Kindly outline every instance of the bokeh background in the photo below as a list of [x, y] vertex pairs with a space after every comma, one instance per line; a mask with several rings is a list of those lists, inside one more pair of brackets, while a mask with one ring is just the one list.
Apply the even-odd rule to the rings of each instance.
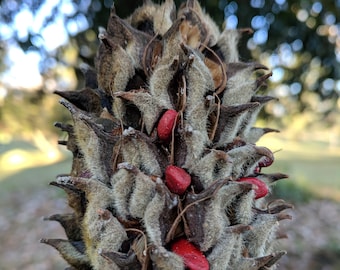
[[[257, 144], [269, 147], [275, 154], [275, 163], [264, 172], [280, 172], [289, 174], [290, 178], [277, 183], [273, 190], [273, 198], [281, 197], [294, 204], [293, 221], [282, 221], [282, 230], [289, 238], [280, 240], [279, 246], [288, 251], [288, 255], [280, 261], [279, 269], [340, 269], [340, 45], [340, 0], [272, 0], [246, 0], [240, 1], [210, 0], [201, 2], [211, 16], [217, 21], [221, 28], [252, 28], [254, 33], [240, 40], [240, 54], [243, 61], [255, 60], [267, 66], [273, 73], [265, 90], [268, 94], [279, 98], [279, 102], [273, 102], [265, 106], [257, 125], [280, 129], [280, 133], [267, 135]], [[0, 4], [0, 256], [0, 269], [64, 269], [66, 264], [52, 248], [39, 243], [39, 237], [64, 238], [64, 233], [57, 223], [43, 221], [42, 216], [69, 211], [62, 192], [47, 184], [58, 174], [70, 171], [71, 155], [56, 141], [65, 140], [66, 136], [53, 127], [54, 122], [70, 122], [70, 117], [53, 94], [53, 90], [75, 90], [85, 85], [79, 68], [84, 64], [92, 65], [98, 42], [98, 26], [105, 27], [112, 1], [84, 0], [2, 0]], [[141, 5], [143, 1], [117, 0], [115, 4], [117, 12], [121, 17], [128, 16], [135, 7]]]

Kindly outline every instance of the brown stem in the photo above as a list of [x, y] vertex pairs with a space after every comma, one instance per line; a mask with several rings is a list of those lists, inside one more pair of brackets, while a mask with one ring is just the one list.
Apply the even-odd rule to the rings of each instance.
[[118, 149], [116, 148], [114, 148], [114, 152], [116, 149], [116, 153], [114, 153], [113, 163], [112, 168], [113, 171], [116, 171], [116, 167], [117, 169], [119, 155], [122, 143], [122, 139], [123, 133], [124, 128], [122, 120], [120, 119], [121, 130], [120, 139], [118, 143]]
[[221, 107], [221, 102], [219, 98], [215, 92], [214, 97], [218, 99], [217, 106], [217, 113], [215, 122], [209, 139], [212, 141], [214, 138], [216, 134], [216, 132], [218, 125], [220, 115]]
[[181, 211], [174, 221], [166, 237], [165, 242], [165, 243], [169, 243], [171, 241], [175, 231], [180, 221], [185, 213], [190, 207], [195, 205], [196, 204], [212, 198], [215, 196], [220, 187], [230, 180], [224, 180], [226, 181], [222, 181], [212, 194], [208, 196], [204, 197], [189, 204]]
[[146, 62], [146, 58], [147, 56], [148, 50], [154, 40], [157, 38], [158, 34], [156, 33], [148, 43], [145, 47], [142, 58], [142, 64], [144, 72], [147, 77], [150, 77], [151, 75], [151, 67], [148, 67]]

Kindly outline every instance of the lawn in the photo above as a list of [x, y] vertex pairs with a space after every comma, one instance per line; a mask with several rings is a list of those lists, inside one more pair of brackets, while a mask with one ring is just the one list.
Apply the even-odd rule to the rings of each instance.
[[307, 192], [312, 192], [315, 196], [323, 198], [329, 198], [340, 202], [340, 147], [330, 147], [326, 142], [318, 141], [294, 141], [281, 138], [277, 138], [271, 137], [264, 137], [258, 144], [268, 147], [273, 151], [277, 151], [274, 155], [276, 160], [270, 167], [263, 170], [263, 172], [281, 172], [289, 175], [289, 178], [283, 181], [278, 183], [277, 188], [283, 187], [291, 187], [295, 186], [299, 188], [303, 189]]

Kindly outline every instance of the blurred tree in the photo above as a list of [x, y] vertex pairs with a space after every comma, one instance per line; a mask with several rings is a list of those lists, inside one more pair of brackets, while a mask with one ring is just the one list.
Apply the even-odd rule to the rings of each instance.
[[[268, 1], [264, 0], [230, 1], [224, 0], [201, 0], [202, 6], [206, 7], [207, 12], [219, 22], [221, 27], [236, 28], [252, 27], [254, 34], [247, 39], [242, 39], [239, 46], [244, 47], [242, 60], [256, 59], [270, 68], [274, 72], [270, 81], [273, 94], [283, 101], [267, 107], [267, 111], [271, 114], [288, 119], [303, 112], [313, 111], [322, 117], [327, 116], [330, 122], [334, 121], [334, 108], [339, 109], [340, 77], [340, 0], [303, 0], [299, 1], [287, 0]], [[39, 70], [43, 77], [39, 90], [73, 89], [82, 84], [79, 67], [82, 62], [92, 65], [98, 44], [97, 35], [99, 26], [105, 26], [112, 0], [81, 0], [77, 1], [67, 0], [7, 0], [0, 2], [0, 53], [1, 63], [0, 70], [4, 82], [7, 75], [4, 65], [9, 69], [12, 64], [10, 49], [19, 46], [24, 52], [39, 55]], [[143, 1], [125, 0], [118, 0], [114, 3], [120, 16], [127, 16], [137, 6], [141, 5]], [[175, 0], [179, 6], [183, 1]], [[12, 87], [5, 82], [6, 89]]]

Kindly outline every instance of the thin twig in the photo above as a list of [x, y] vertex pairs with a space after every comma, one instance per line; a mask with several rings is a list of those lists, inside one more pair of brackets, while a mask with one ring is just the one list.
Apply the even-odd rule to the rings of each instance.
[[210, 196], [205, 197], [191, 203], [186, 206], [179, 214], [174, 221], [169, 231], [165, 240], [165, 243], [167, 243], [171, 241], [172, 240], [172, 236], [178, 225], [183, 216], [188, 209], [196, 204], [209, 199], [213, 198], [216, 194], [216, 193], [220, 188], [223, 185], [227, 182], [229, 181], [227, 180], [223, 181], [221, 183]]
[[209, 139], [212, 141], [214, 138], [216, 134], [216, 132], [218, 125], [220, 114], [221, 106], [221, 102], [217, 94], [214, 94], [214, 96], [217, 100], [217, 112], [215, 122]]

